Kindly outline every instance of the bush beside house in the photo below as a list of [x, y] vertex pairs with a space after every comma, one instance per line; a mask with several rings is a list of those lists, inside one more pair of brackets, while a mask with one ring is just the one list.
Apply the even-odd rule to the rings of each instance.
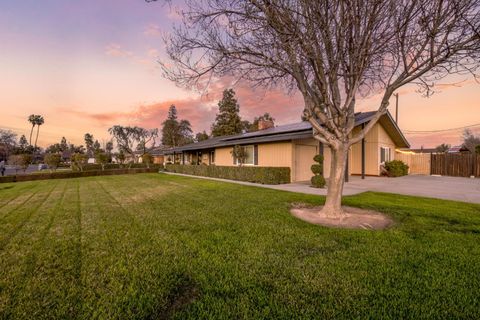
[[290, 168], [286, 167], [264, 167], [236, 166], [217, 166], [213, 165], [209, 166], [203, 165], [190, 165], [168, 164], [166, 166], [166, 171], [170, 172], [209, 177], [243, 181], [266, 184], [281, 184], [290, 182]]
[[385, 169], [389, 177], [397, 177], [401, 176], [408, 175], [409, 166], [403, 162], [399, 160], [394, 160], [386, 162], [385, 163]]
[[312, 171], [314, 175], [311, 179], [311, 186], [317, 188], [322, 188], [324, 187], [326, 183], [325, 179], [323, 175], [323, 163], [324, 157], [321, 155], [316, 155], [313, 159], [316, 163], [311, 166], [311, 171]]

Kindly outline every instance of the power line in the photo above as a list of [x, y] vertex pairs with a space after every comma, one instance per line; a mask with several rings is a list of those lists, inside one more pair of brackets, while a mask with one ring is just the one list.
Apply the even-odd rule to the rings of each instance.
[[447, 129], [433, 130], [422, 131], [408, 130], [401, 130], [405, 133], [433, 133], [451, 131], [455, 131], [457, 130], [470, 128], [480, 126], [480, 123], [476, 124], [460, 127]]

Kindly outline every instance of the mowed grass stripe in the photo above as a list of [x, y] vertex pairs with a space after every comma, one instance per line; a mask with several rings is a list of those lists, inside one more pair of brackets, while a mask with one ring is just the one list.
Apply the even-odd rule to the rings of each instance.
[[[85, 316], [92, 317], [110, 318], [113, 314], [120, 313], [125, 314], [127, 318], [135, 316], [131, 310], [142, 309], [140, 318], [156, 317], [166, 308], [169, 291], [175, 289], [175, 283], [178, 279], [177, 272], [171, 272], [174, 267], [174, 261], [172, 257], [177, 252], [168, 252], [168, 244], [172, 245], [172, 242], [164, 241], [158, 236], [156, 228], [143, 219], [147, 217], [142, 210], [142, 220], [139, 216], [140, 212], [131, 210], [123, 204], [131, 201], [132, 189], [130, 183], [119, 188], [115, 177], [109, 177], [108, 182], [115, 190], [105, 188], [102, 183], [98, 181], [98, 186], [104, 191], [102, 199], [103, 205], [108, 206], [115, 215], [115, 222], [108, 225], [108, 230], [117, 231], [107, 238], [111, 252], [115, 252], [116, 259], [107, 264], [110, 272], [115, 274], [113, 282], [105, 286], [97, 286], [99, 291], [107, 290], [116, 294], [107, 296], [109, 308], [97, 308], [93, 310], [86, 310]], [[106, 301], [95, 301], [104, 305]], [[149, 243], [150, 247], [145, 247], [145, 243]], [[87, 286], [92, 282], [87, 280]], [[109, 287], [115, 283], [115, 287]], [[123, 246], [128, 243], [127, 247]], [[126, 195], [130, 192], [130, 196]]]
[[[30, 220], [26, 222], [24, 227], [10, 243], [4, 252], [2, 252], [2, 267], [10, 269], [10, 275], [15, 272], [18, 276], [15, 278], [4, 277], [6, 290], [2, 294], [15, 303], [11, 305], [14, 310], [5, 310], [6, 314], [16, 314], [20, 311], [34, 318], [39, 317], [39, 310], [43, 309], [38, 304], [44, 296], [38, 288], [45, 288], [44, 280], [48, 279], [42, 271], [46, 257], [50, 257], [50, 253], [47, 249], [48, 245], [47, 236], [55, 222], [55, 218], [61, 210], [61, 206], [69, 183], [65, 180], [56, 190], [52, 192], [49, 198], [50, 205], [41, 207], [42, 211]], [[57, 270], [48, 268], [47, 274], [51, 274], [52, 270]], [[21, 310], [15, 310], [17, 306], [21, 306]], [[59, 279], [50, 279], [54, 282]]]
[[[47, 203], [47, 202], [55, 189], [58, 186], [59, 182], [52, 182], [50, 189], [46, 192], [38, 192], [39, 197], [33, 201], [29, 201], [28, 204], [26, 202], [21, 206], [15, 210], [15, 214], [3, 217], [0, 221], [0, 225], [2, 232], [3, 230], [7, 231], [1, 235], [0, 242], [0, 251], [4, 250], [5, 246], [13, 239], [35, 214], [37, 214], [42, 207], [42, 206], [46, 205], [47, 207], [51, 206], [58, 199], [51, 199], [51, 203]], [[33, 196], [29, 198], [33, 198]], [[33, 194], [36, 195], [37, 193]]]
[[80, 192], [85, 195], [81, 200], [82, 212], [82, 239], [85, 239], [85, 249], [82, 261], [84, 282], [87, 292], [84, 296], [84, 308], [82, 312], [86, 318], [108, 318], [109, 314], [118, 312], [122, 307], [122, 300], [129, 291], [129, 280], [135, 275], [134, 270], [135, 266], [134, 262], [136, 241], [141, 241], [141, 236], [132, 220], [131, 215], [120, 208], [117, 203], [108, 196], [96, 179], [90, 179], [81, 184]]
[[0, 184], [0, 210], [6, 206], [13, 201], [14, 201], [26, 194], [28, 195], [32, 189], [40, 187], [39, 185], [34, 183], [26, 183], [22, 184], [14, 183], [9, 183], [7, 184]]
[[[0, 223], [4, 221], [11, 213], [19, 210], [22, 206], [26, 205], [30, 205], [29, 201], [38, 193], [41, 193], [41, 188], [38, 188], [35, 192], [23, 194], [21, 194], [17, 197], [14, 198], [3, 206], [0, 209]], [[4, 213], [1, 212], [2, 211], [4, 211]]]

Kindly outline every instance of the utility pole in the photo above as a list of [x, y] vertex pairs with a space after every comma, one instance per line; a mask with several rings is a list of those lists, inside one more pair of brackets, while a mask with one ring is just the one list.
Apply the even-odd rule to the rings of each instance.
[[394, 95], [396, 99], [396, 107], [395, 118], [395, 122], [398, 126], [398, 113], [399, 99], [399, 95], [400, 94], [396, 93]]

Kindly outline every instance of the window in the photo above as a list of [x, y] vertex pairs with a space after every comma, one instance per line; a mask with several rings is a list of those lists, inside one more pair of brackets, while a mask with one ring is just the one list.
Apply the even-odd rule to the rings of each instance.
[[391, 149], [387, 147], [380, 147], [380, 163], [382, 164], [386, 162], [391, 161]]
[[[243, 146], [243, 148], [246, 154], [243, 164], [244, 165], [254, 165], [254, 147], [253, 145], [249, 145], [247, 146]], [[240, 165], [240, 163], [239, 159], [236, 159], [237, 166], [238, 165]]]

